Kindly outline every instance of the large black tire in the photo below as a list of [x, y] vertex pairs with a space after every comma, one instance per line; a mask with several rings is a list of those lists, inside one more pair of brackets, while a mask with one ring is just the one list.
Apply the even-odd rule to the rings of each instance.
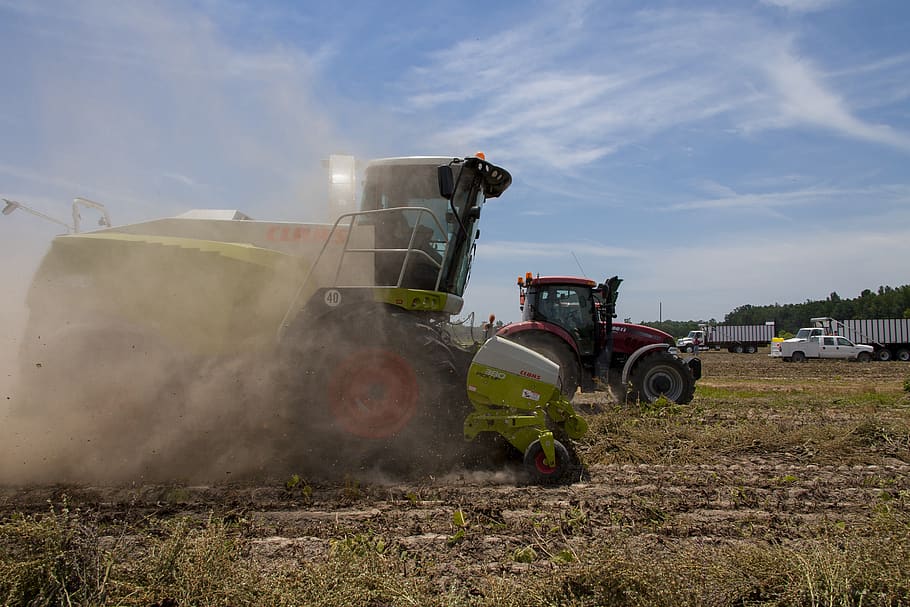
[[754, 345], [751, 344], [746, 346], [745, 352], [748, 354], [752, 354], [756, 353], [757, 349], [758, 348]]
[[871, 362], [872, 358], [872, 354], [871, 354], [867, 352], [860, 352], [857, 357], [857, 361], [863, 363]]
[[508, 338], [544, 356], [551, 361], [559, 365], [559, 373], [560, 389], [563, 396], [571, 401], [575, 395], [580, 384], [581, 371], [577, 357], [569, 345], [554, 335], [538, 332], [528, 332], [517, 334]]
[[904, 348], [900, 348], [896, 353], [895, 358], [897, 361], [906, 362], [910, 361], [910, 349]]
[[567, 448], [557, 439], [554, 443], [556, 459], [555, 466], [546, 466], [545, 457], [540, 441], [535, 441], [529, 445], [524, 454], [523, 460], [525, 471], [531, 483], [541, 485], [552, 485], [570, 482], [579, 467], [576, 458], [572, 457]]
[[369, 318], [369, 328], [363, 322], [324, 324], [317, 330], [310, 328], [310, 339], [302, 342], [297, 359], [292, 363], [288, 416], [290, 425], [297, 429], [301, 443], [290, 449], [297, 464], [315, 466], [307, 472], [315, 475], [370, 468], [397, 475], [415, 472], [435, 472], [450, 468], [461, 461], [468, 447], [463, 437], [463, 420], [471, 408], [466, 396], [462, 367], [466, 363], [428, 327], [417, 323], [414, 316], [402, 314], [377, 314]]
[[662, 396], [674, 402], [681, 404], [689, 403], [693, 399], [695, 388], [695, 381], [689, 368], [682, 360], [666, 351], [660, 350], [645, 355], [635, 366], [630, 377], [630, 396], [633, 401], [653, 402]]
[[886, 348], [881, 348], [876, 354], [876, 359], [883, 362], [892, 360], [892, 354], [890, 350]]

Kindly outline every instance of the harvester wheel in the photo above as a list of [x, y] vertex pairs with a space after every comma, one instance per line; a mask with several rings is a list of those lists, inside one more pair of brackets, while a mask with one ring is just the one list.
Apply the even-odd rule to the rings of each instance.
[[380, 348], [368, 348], [354, 351], [340, 361], [331, 372], [328, 385], [329, 403], [334, 421], [345, 433], [364, 438], [387, 438], [397, 433], [409, 423], [418, 410], [420, 390], [416, 373], [411, 363], [392, 350]]
[[630, 379], [632, 401], [638, 400], [653, 402], [662, 396], [676, 403], [685, 404], [691, 401], [694, 395], [695, 383], [691, 372], [684, 362], [666, 351], [659, 351], [648, 355], [635, 366]]
[[547, 465], [543, 448], [539, 440], [536, 440], [529, 445], [524, 454], [523, 462], [527, 473], [534, 484], [551, 485], [566, 482], [571, 476], [572, 471], [576, 468], [576, 462], [570, 455], [566, 447], [558, 440], [554, 441], [556, 460], [554, 467]]
[[289, 380], [297, 396], [290, 396], [292, 423], [308, 438], [294, 450], [293, 459], [329, 459], [342, 469], [375, 467], [394, 474], [438, 470], [459, 461], [465, 446], [463, 424], [470, 407], [453, 349], [443, 343], [437, 332], [407, 316], [381, 313], [369, 315], [370, 326], [366, 326], [365, 315], [327, 320], [318, 332], [310, 331], [310, 340], [296, 347], [297, 369], [311, 369], [301, 376], [301, 381]]
[[571, 401], [578, 390], [581, 374], [577, 358], [569, 346], [557, 338], [547, 335], [529, 333], [525, 334], [518, 334], [512, 340], [542, 355], [551, 361], [559, 365], [559, 379], [561, 392], [565, 398]]

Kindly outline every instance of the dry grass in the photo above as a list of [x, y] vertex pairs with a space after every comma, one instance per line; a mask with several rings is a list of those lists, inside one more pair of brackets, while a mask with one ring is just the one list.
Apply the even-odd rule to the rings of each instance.
[[419, 563], [404, 553], [384, 549], [373, 542], [339, 540], [324, 561], [274, 567], [248, 560], [249, 540], [240, 524], [213, 518], [199, 525], [184, 519], [154, 525], [133, 538], [94, 535], [98, 522], [77, 512], [56, 511], [6, 522], [0, 528], [4, 550], [0, 562], [0, 597], [3, 605], [291, 605], [362, 606], [395, 605], [475, 605], [479, 606], [588, 605], [906, 605], [910, 599], [910, 522], [904, 502], [899, 508], [882, 506], [867, 526], [850, 530], [833, 524], [816, 530], [814, 539], [797, 546], [780, 543], [746, 544], [707, 542], [683, 547], [630, 535], [617, 545], [574, 558], [553, 559], [545, 569], [528, 569], [528, 575], [486, 575], [461, 582], [455, 576], [441, 585], [431, 577], [435, 563]]
[[[592, 432], [578, 450], [593, 471], [592, 482], [567, 488], [541, 489], [495, 484], [460, 487], [450, 482], [385, 489], [348, 479], [331, 488], [294, 483], [272, 489], [287, 496], [259, 512], [226, 503], [192, 507], [193, 489], [172, 488], [167, 498], [130, 515], [130, 505], [113, 515], [88, 498], [55, 499], [40, 511], [5, 506], [0, 518], [0, 606], [99, 605], [150, 605], [501, 606], [687, 605], [910, 606], [910, 418], [904, 378], [869, 383], [838, 377], [821, 384], [817, 377], [763, 390], [758, 379], [742, 386], [716, 372], [687, 407], [664, 402], [642, 407], [610, 407], [591, 418]], [[295, 515], [321, 508], [327, 513], [356, 511], [350, 519], [294, 519]], [[274, 536], [291, 547], [262, 552]], [[867, 373], [866, 366], [840, 366], [840, 373]], [[431, 532], [441, 539], [414, 543]]]

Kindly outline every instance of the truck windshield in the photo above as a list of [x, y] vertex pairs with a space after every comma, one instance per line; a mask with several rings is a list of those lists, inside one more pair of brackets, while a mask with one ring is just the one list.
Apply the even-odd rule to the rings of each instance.
[[805, 328], [804, 329], [800, 329], [797, 333], [795, 337], [798, 339], [808, 339], [811, 333], [811, 329]]

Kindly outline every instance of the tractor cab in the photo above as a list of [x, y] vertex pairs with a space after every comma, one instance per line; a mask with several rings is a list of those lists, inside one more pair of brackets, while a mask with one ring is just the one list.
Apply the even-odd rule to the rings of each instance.
[[595, 353], [597, 347], [598, 335], [596, 320], [598, 316], [594, 294], [595, 281], [583, 278], [565, 277], [540, 277], [534, 278], [529, 274], [523, 279], [519, 278], [522, 302], [522, 320], [545, 323], [558, 326], [571, 336], [577, 345], [579, 355], [585, 356]]
[[614, 277], [601, 284], [586, 278], [558, 276], [534, 278], [530, 272], [523, 278], [519, 277], [520, 301], [523, 321], [543, 323], [557, 326], [571, 336], [576, 346], [577, 354], [582, 357], [595, 356], [608, 349], [612, 332], [611, 326], [621, 278]]

